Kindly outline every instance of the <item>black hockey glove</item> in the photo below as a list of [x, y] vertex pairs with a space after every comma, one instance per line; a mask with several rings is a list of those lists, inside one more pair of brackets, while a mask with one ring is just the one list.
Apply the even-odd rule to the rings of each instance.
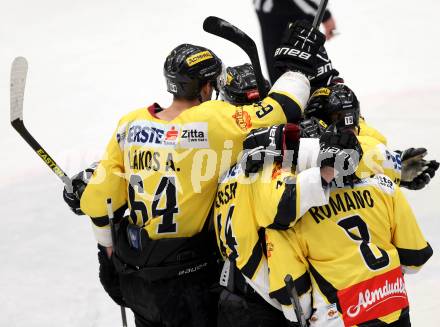
[[298, 71], [310, 76], [315, 76], [317, 71], [318, 63], [316, 56], [320, 47], [325, 43], [325, 37], [319, 30], [314, 28], [311, 24], [305, 21], [299, 21], [290, 25], [284, 34], [280, 45], [276, 50], [274, 56], [275, 67], [284, 72], [288, 70]]
[[300, 132], [299, 126], [294, 124], [282, 124], [264, 128], [260, 128], [252, 130], [243, 142], [244, 153], [241, 162], [246, 176], [249, 176], [249, 174], [258, 172], [263, 166], [265, 162], [283, 162], [283, 160], [290, 160], [294, 164], [296, 163], [299, 144]]
[[345, 81], [339, 76], [339, 72], [335, 69], [334, 69], [331, 61], [329, 58], [325, 48], [321, 46], [317, 55], [316, 54], [317, 68], [316, 74], [308, 77], [310, 82], [311, 88], [311, 95], [317, 88], [325, 87], [333, 85], [337, 83], [342, 83]]
[[439, 162], [434, 160], [428, 161], [423, 158], [427, 155], [427, 150], [424, 148], [410, 148], [402, 152], [398, 151], [395, 152], [401, 153], [402, 167], [402, 173], [400, 186], [404, 187], [411, 190], [419, 190], [425, 187], [435, 175], [436, 170], [439, 168]]
[[299, 125], [300, 126], [301, 134], [301, 138], [319, 138], [325, 131], [328, 126], [325, 122], [314, 117], [311, 117], [311, 118], [301, 121]]
[[119, 276], [117, 272], [111, 259], [107, 255], [105, 247], [98, 244], [98, 258], [100, 266], [99, 267], [99, 278], [102, 285], [104, 289], [113, 300], [113, 301], [122, 306], [127, 306], [123, 298], [120, 286]]
[[63, 190], [63, 199], [74, 213], [78, 215], [84, 215], [80, 208], [80, 200], [83, 193], [90, 179], [98, 164], [98, 162], [94, 162], [91, 166], [80, 172], [72, 177], [72, 193], [68, 192], [65, 187]]
[[320, 152], [318, 158], [318, 165], [321, 167], [333, 167], [336, 171], [336, 180], [339, 187], [339, 182], [346, 184], [353, 185], [355, 178], [356, 180], [355, 172], [363, 154], [361, 146], [355, 134], [351, 131], [339, 131], [332, 125], [320, 136]]

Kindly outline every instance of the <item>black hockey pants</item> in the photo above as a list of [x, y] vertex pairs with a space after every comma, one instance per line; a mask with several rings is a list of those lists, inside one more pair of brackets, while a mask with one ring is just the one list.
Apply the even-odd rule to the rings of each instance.
[[270, 327], [277, 326], [281, 327], [288, 326], [283, 314], [281, 311], [273, 307], [257, 294], [250, 296], [234, 294], [224, 288], [220, 296], [217, 321], [218, 327]]
[[135, 323], [137, 327], [211, 327], [216, 325], [216, 321], [218, 296], [209, 289], [212, 284], [210, 276], [206, 276], [206, 274], [200, 272], [191, 275], [178, 278], [151, 282], [139, 277], [129, 274], [120, 276], [122, 294], [127, 305], [133, 312], [135, 317]]

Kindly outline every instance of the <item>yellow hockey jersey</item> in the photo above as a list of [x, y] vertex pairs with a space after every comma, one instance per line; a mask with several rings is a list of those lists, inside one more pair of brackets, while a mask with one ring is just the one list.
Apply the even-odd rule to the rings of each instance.
[[171, 121], [160, 120], [154, 114], [152, 109], [143, 108], [127, 114], [120, 120], [116, 130], [109, 142], [105, 153], [81, 198], [81, 208], [84, 213], [92, 218], [98, 242], [106, 246], [112, 245], [108, 229], [106, 199], [111, 197], [115, 211], [128, 205], [131, 223], [144, 227], [151, 239], [182, 237], [190, 237], [201, 231], [210, 210], [216, 191], [219, 177], [235, 163], [242, 148], [242, 143], [250, 129], [299, 120], [309, 94], [309, 82], [301, 73], [287, 72], [273, 86], [268, 96], [261, 102], [251, 105], [237, 107], [222, 101], [208, 101], [187, 110]]
[[408, 308], [408, 301], [403, 274], [417, 271], [432, 255], [432, 249], [425, 240], [409, 205], [400, 189], [387, 176], [379, 175], [373, 178], [365, 179], [351, 188], [336, 188], [331, 191], [329, 203], [324, 206], [311, 208], [291, 230], [279, 232], [267, 230], [267, 247], [271, 249], [268, 262], [272, 295], [276, 295], [283, 286], [282, 281], [285, 275], [289, 273], [295, 278], [302, 292], [307, 292], [308, 280], [303, 276], [306, 269], [310, 272], [313, 295], [313, 306], [314, 312], [310, 320], [310, 326], [360, 326], [367, 321], [379, 326], [396, 321]]
[[[306, 169], [298, 173], [281, 169], [278, 164], [272, 165], [266, 165], [260, 173], [246, 178], [240, 165], [234, 166], [223, 176], [217, 192], [214, 210], [214, 217], [218, 246], [224, 258], [233, 261], [246, 280], [264, 299], [275, 307], [281, 310], [280, 303], [271, 299], [269, 295], [268, 267], [264, 245], [264, 232], [265, 228], [276, 229], [286, 229], [293, 226], [297, 220], [312, 206], [327, 204], [329, 192], [322, 187], [320, 168], [316, 167]], [[294, 321], [292, 309], [290, 318]]]
[[387, 139], [378, 131], [371, 126], [367, 124], [363, 118], [361, 118], [359, 124], [359, 131], [358, 138], [363, 150], [363, 156], [356, 171], [356, 175], [361, 179], [370, 177], [377, 174], [384, 174], [391, 178], [393, 182], [399, 185], [401, 177], [401, 171], [402, 167], [400, 154], [390, 150], [387, 147]]
[[380, 132], [376, 129], [371, 126], [372, 125], [367, 124], [364, 118], [360, 116], [359, 125], [359, 136], [367, 136], [375, 138], [377, 141], [387, 146], [387, 138]]

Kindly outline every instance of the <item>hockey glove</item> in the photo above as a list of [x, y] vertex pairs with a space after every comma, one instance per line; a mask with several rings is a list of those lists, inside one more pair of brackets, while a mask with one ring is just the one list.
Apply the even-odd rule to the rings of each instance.
[[108, 258], [105, 247], [99, 244], [98, 245], [98, 258], [100, 266], [99, 267], [99, 278], [102, 285], [104, 289], [113, 300], [113, 301], [122, 306], [127, 306], [123, 298], [120, 286], [119, 276], [115, 268], [113, 263], [110, 258]]
[[320, 137], [320, 152], [318, 158], [318, 165], [321, 167], [333, 167], [336, 172], [336, 178], [338, 185], [341, 183], [351, 185], [353, 184], [356, 177], [355, 172], [363, 153], [361, 146], [356, 136], [353, 132], [348, 130], [342, 131], [337, 130], [332, 124]]
[[328, 127], [326, 123], [314, 117], [311, 117], [300, 122], [301, 136], [301, 138], [319, 138], [325, 131], [327, 127]]
[[320, 47], [325, 43], [325, 37], [319, 30], [315, 28], [309, 23], [305, 21], [299, 21], [290, 25], [286, 31], [282, 39], [281, 44], [276, 50], [274, 56], [275, 67], [284, 72], [288, 70], [297, 71], [309, 76], [315, 76], [317, 71], [318, 63], [316, 56]]
[[317, 65], [317, 69], [316, 74], [308, 77], [310, 82], [311, 88], [311, 94], [318, 88], [330, 86], [338, 83], [342, 83], [345, 81], [339, 76], [339, 72], [335, 69], [334, 69], [331, 61], [329, 58], [325, 48], [321, 46], [318, 53], [316, 57]]
[[65, 187], [63, 190], [63, 198], [72, 211], [77, 215], [84, 215], [80, 208], [80, 200], [83, 193], [90, 179], [98, 164], [98, 162], [94, 162], [91, 166], [80, 172], [72, 177], [72, 193], [68, 192]]
[[[241, 163], [247, 177], [249, 174], [258, 172], [263, 166], [265, 162], [283, 162], [285, 157], [295, 165], [297, 158], [297, 151], [299, 146], [300, 130], [298, 125], [292, 124], [282, 124], [264, 128], [260, 128], [252, 130], [243, 142], [243, 147], [244, 151]], [[291, 158], [287, 157], [291, 155]]]
[[439, 163], [434, 160], [428, 161], [423, 158], [427, 155], [427, 150], [424, 148], [409, 148], [401, 153], [402, 167], [402, 173], [400, 186], [407, 188], [411, 190], [419, 190], [425, 187], [435, 175], [436, 170], [439, 168]]

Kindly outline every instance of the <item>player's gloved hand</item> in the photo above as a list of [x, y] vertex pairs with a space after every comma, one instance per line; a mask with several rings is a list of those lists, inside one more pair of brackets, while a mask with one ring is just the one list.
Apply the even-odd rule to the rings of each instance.
[[318, 165], [321, 167], [333, 167], [336, 172], [336, 178], [343, 177], [345, 183], [352, 185], [355, 177], [355, 172], [363, 154], [361, 146], [355, 134], [349, 130], [341, 131], [337, 130], [335, 126], [332, 125], [320, 136], [320, 152], [318, 156]]
[[296, 163], [297, 155], [297, 151], [299, 146], [300, 130], [298, 125], [294, 124], [282, 124], [264, 128], [260, 128], [252, 130], [243, 142], [243, 147], [244, 151], [241, 163], [243, 166], [246, 176], [252, 173], [258, 172], [263, 166], [265, 162], [283, 162], [286, 156], [290, 156], [285, 160], [291, 160], [293, 165]]
[[319, 30], [315, 28], [309, 23], [305, 21], [299, 21], [290, 25], [284, 34], [280, 46], [275, 50], [274, 58], [275, 66], [283, 72], [289, 70], [298, 71], [310, 76], [316, 75], [318, 64], [316, 56], [320, 47], [325, 43], [325, 37]]
[[339, 83], [343, 83], [344, 81], [340, 76], [339, 78], [339, 73], [333, 66], [331, 61], [328, 56], [328, 55], [324, 46], [321, 46], [317, 55], [316, 56], [317, 67], [316, 74], [308, 76], [310, 82], [311, 88], [311, 94], [318, 88], [325, 87]]
[[427, 155], [427, 150], [424, 148], [411, 148], [401, 151], [395, 151], [401, 153], [402, 167], [402, 173], [400, 186], [407, 188], [411, 190], [419, 190], [425, 187], [435, 175], [436, 170], [439, 168], [439, 163], [434, 160], [428, 161], [423, 158]]
[[321, 120], [314, 117], [310, 117], [312, 118], [302, 120], [299, 125], [300, 127], [301, 133], [300, 131], [301, 138], [319, 138], [325, 131], [328, 126], [325, 122]]
[[118, 304], [122, 306], [127, 306], [123, 298], [122, 293], [120, 287], [119, 276], [116, 270], [112, 261], [108, 256], [105, 247], [99, 244], [98, 245], [98, 258], [100, 266], [99, 267], [99, 278], [102, 285], [104, 289], [113, 300]]
[[74, 213], [78, 215], [84, 215], [80, 208], [80, 200], [83, 193], [90, 179], [98, 164], [98, 162], [94, 162], [91, 166], [80, 172], [72, 177], [72, 192], [68, 192], [66, 188], [63, 189], [63, 199]]

